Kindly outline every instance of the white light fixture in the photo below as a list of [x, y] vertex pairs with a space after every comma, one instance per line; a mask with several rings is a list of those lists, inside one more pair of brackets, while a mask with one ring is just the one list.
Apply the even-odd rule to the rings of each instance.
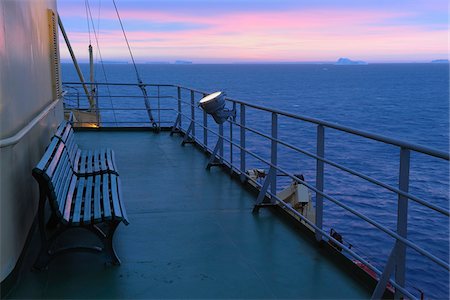
[[211, 115], [214, 119], [217, 124], [222, 124], [230, 117], [234, 118], [236, 115], [236, 111], [225, 108], [225, 93], [220, 91], [208, 95], [203, 98], [199, 101], [199, 106], [207, 113]]

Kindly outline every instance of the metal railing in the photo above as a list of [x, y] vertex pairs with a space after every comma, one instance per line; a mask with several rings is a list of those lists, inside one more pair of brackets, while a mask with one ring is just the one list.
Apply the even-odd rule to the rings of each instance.
[[[209, 93], [177, 85], [144, 84], [149, 90], [149, 98], [153, 103], [152, 110], [157, 111], [157, 123], [160, 128], [164, 124], [171, 124], [172, 133], [179, 132], [183, 134], [183, 143], [194, 143], [200, 146], [211, 155], [208, 167], [218, 164], [227, 166], [231, 171], [239, 174], [242, 180], [250, 181], [260, 189], [256, 205], [271, 205], [280, 204], [314, 229], [317, 241], [325, 240], [332, 241], [341, 248], [343, 252], [359, 261], [379, 276], [379, 282], [373, 293], [372, 298], [381, 298], [389, 281], [396, 289], [396, 299], [403, 296], [412, 299], [418, 298], [405, 286], [406, 268], [406, 249], [410, 248], [449, 272], [449, 263], [431, 253], [407, 237], [408, 219], [408, 205], [411, 200], [425, 209], [433, 210], [448, 220], [449, 210], [424, 199], [409, 192], [411, 153], [418, 153], [449, 163], [449, 153], [376, 134], [305, 116], [298, 115], [226, 97], [226, 101], [237, 113], [235, 118], [217, 126], [205, 112], [198, 108], [197, 101]], [[325, 135], [330, 130], [395, 147], [398, 152], [398, 186], [392, 185], [325, 157], [326, 144]], [[325, 191], [325, 166], [330, 166], [397, 195], [396, 230], [391, 229], [340, 200]], [[378, 268], [349, 246], [337, 240], [324, 229], [324, 199], [374, 227], [394, 240], [386, 262], [383, 268]], [[314, 223], [302, 215], [277, 196], [278, 185], [277, 178], [280, 174], [308, 187], [315, 195], [315, 218]], [[286, 118], [293, 122], [310, 124], [315, 127], [315, 151], [307, 150], [281, 138], [280, 138], [279, 118]], [[315, 160], [315, 184], [309, 183], [278, 163], [280, 146]], [[120, 87], [124, 94], [106, 95], [98, 94], [97, 98], [100, 102], [102, 97], [110, 99], [127, 99], [127, 107], [108, 107], [101, 103], [97, 106], [100, 113], [110, 111], [145, 111], [142, 100], [137, 92], [139, 88], [137, 84], [109, 84], [110, 87]], [[249, 157], [269, 167], [268, 176], [261, 183], [247, 175]], [[250, 109], [257, 114], [265, 114], [271, 116], [265, 127], [268, 132], [249, 124], [247, 114]], [[248, 137], [250, 133], [262, 138], [270, 144], [260, 153], [248, 147]], [[139, 124], [145, 126], [151, 126], [145, 118], [141, 120], [102, 121], [101, 126], [112, 124], [119, 126], [123, 124]], [[126, 92], [125, 88], [135, 88], [136, 94]], [[96, 83], [98, 91], [107, 84]], [[224, 152], [224, 145], [228, 145], [228, 152]], [[65, 98], [72, 97], [69, 91]], [[230, 129], [225, 135], [225, 127]], [[71, 86], [78, 83], [66, 83]], [[80, 108], [79, 97], [77, 103]]]

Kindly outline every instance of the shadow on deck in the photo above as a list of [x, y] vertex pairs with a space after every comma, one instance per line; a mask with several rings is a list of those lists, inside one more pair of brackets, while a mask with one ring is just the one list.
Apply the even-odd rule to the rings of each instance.
[[120, 267], [106, 267], [104, 258], [94, 254], [72, 253], [58, 257], [50, 263], [48, 270], [40, 272], [29, 271], [39, 243], [36, 232], [27, 255], [19, 283], [8, 297], [13, 298], [305, 298], [369, 298], [367, 291], [322, 254], [310, 243], [300, 236], [296, 230], [268, 210], [262, 209], [258, 215], [250, 213], [256, 197], [218, 167], [206, 172], [207, 157], [191, 146], [180, 147], [181, 139], [163, 132], [159, 134], [141, 131], [106, 131], [102, 132], [76, 132], [78, 144], [87, 148], [108, 147], [114, 149], [122, 183], [124, 201], [131, 224], [127, 227], [120, 225], [115, 237], [115, 246], [122, 263]]

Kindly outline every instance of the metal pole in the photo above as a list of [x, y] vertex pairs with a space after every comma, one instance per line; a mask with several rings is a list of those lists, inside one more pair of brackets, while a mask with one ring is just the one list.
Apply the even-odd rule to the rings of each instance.
[[[400, 151], [399, 183], [399, 190], [408, 193], [409, 187], [410, 154], [410, 150], [402, 147]], [[407, 229], [408, 207], [408, 198], [399, 194], [398, 198], [397, 221], [397, 234], [406, 239], [407, 237]], [[396, 261], [395, 282], [402, 287], [406, 286], [405, 285], [406, 253], [406, 245], [400, 242], [397, 248]], [[398, 299], [402, 296], [397, 289], [395, 293], [395, 298]]]
[[94, 101], [95, 94], [95, 90], [94, 81], [95, 81], [94, 76], [94, 69], [93, 54], [92, 47], [90, 44], [88, 48], [89, 52], [90, 71], [91, 92], [90, 90], [90, 101], [88, 101], [92, 104]]
[[[325, 131], [323, 125], [317, 125], [317, 146], [316, 153], [318, 157], [324, 157], [325, 141]], [[323, 228], [323, 195], [316, 193], [316, 207], [315, 222], [317, 227], [321, 229]], [[316, 159], [316, 189], [323, 192], [324, 184], [324, 165], [323, 161]], [[316, 230], [316, 241], [322, 241], [322, 236], [320, 232]]]
[[191, 93], [191, 119], [193, 124], [192, 133], [192, 138], [195, 140], [195, 107], [195, 96], [194, 91], [191, 90], [190, 95]]
[[81, 83], [90, 104], [90, 108], [95, 108], [95, 104], [93, 103], [89, 92], [84, 80], [84, 78], [80, 69], [74, 53], [71, 46], [70, 42], [68, 38], [61, 20], [58, 14], [58, 22], [60, 29], [65, 41], [67, 46], [78, 75]]
[[220, 124], [219, 127], [219, 137], [220, 141], [219, 156], [220, 156], [219, 161], [222, 165], [223, 161], [223, 157], [224, 149], [223, 147], [224, 143], [224, 138], [223, 140], [224, 133], [223, 124]]
[[180, 128], [181, 131], [182, 128], [182, 119], [181, 114], [182, 110], [181, 105], [181, 88], [179, 87], [177, 87], [177, 92], [178, 108], [178, 114], [180, 118], [179, 124]]
[[[229, 125], [230, 131], [230, 165], [233, 166], [233, 125], [230, 121]], [[233, 111], [236, 111], [236, 104], [237, 103], [233, 102]], [[233, 172], [233, 168], [230, 169], [231, 173]], [[234, 118], [233, 121], [235, 121]]]
[[[278, 137], [278, 117], [277, 113], [272, 113], [272, 122], [271, 135], [273, 139], [271, 141], [271, 163], [274, 167], [275, 166], [277, 165], [277, 147], [278, 143], [275, 141]], [[271, 191], [272, 195], [276, 195], [277, 187], [277, 178], [276, 174], [277, 170], [273, 167], [271, 167], [272, 171], [272, 178], [270, 183], [271, 187]]]
[[[96, 110], [97, 121], [97, 125], [99, 128], [100, 124], [100, 112], [99, 107], [98, 94], [99, 96], [98, 90], [98, 86], [96, 83], [95, 87], [95, 91], [97, 91], [98, 92], [94, 93], [96, 98], [94, 101]], [[117, 125], [117, 120], [116, 122], [116, 127]], [[94, 95], [93, 96], [94, 98]]]
[[246, 165], [245, 144], [245, 122], [245, 105], [241, 103], [240, 106], [240, 126], [241, 124], [240, 131], [240, 161], [241, 181], [245, 180]]
[[207, 114], [204, 110], [203, 112], [203, 143], [205, 146], [205, 151], [207, 150], [208, 136], [208, 132], [207, 127], [208, 123], [207, 122]]
[[160, 87], [158, 84], [157, 89], [158, 105], [158, 126], [161, 127], [161, 116], [160, 101]]

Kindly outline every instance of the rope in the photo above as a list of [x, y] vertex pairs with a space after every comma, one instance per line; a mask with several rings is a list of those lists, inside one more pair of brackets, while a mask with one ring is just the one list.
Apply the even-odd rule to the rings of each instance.
[[[95, 40], [96, 40], [97, 49], [100, 59], [102, 69], [105, 80], [108, 93], [108, 97], [109, 97], [112, 110], [115, 123], [117, 124], [117, 119], [115, 111], [113, 102], [111, 96], [111, 94], [106, 73], [104, 66], [103, 60], [99, 45], [97, 33], [95, 29], [93, 18], [91, 12], [90, 6], [89, 5], [88, 0], [86, 0], [88, 12], [89, 12], [90, 20], [92, 22], [92, 26]], [[98, 21], [98, 26], [97, 30], [99, 30], [99, 23]], [[100, 14], [100, 9], [99, 11], [99, 16]]]
[[85, 4], [86, 16], [87, 25], [88, 29], [89, 39], [89, 44], [91, 44], [91, 36], [90, 25], [89, 20], [88, 9], [89, 3], [88, 5], [88, 0], [85, 0]]
[[133, 65], [135, 70], [139, 86], [142, 92], [144, 97], [144, 101], [150, 121], [152, 124], [153, 128], [158, 128], [158, 126], [154, 119], [152, 114], [150, 105], [147, 92], [145, 86], [142, 81], [139, 75], [139, 74], [134, 58], [133, 54], [126, 35], [120, 15], [116, 4], [115, 0], [112, 0], [122, 31], [124, 37], [126, 42]]
[[112, 1], [114, 5], [117, 16], [122, 30], [123, 35], [125, 39], [129, 52], [136, 74], [139, 84], [142, 84], [137, 68], [132, 51], [127, 38], [123, 25], [121, 18], [119, 14], [117, 6], [115, 0], [112, 0]]

